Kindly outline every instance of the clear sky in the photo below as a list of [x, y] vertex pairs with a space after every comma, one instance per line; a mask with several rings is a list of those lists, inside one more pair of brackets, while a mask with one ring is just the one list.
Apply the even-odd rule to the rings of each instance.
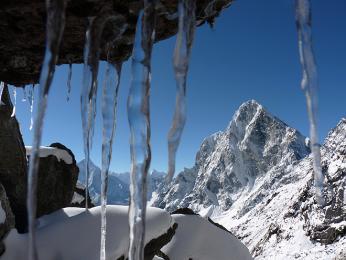
[[[301, 69], [299, 62], [296, 31], [294, 15], [293, 0], [238, 0], [217, 18], [215, 29], [210, 29], [207, 25], [197, 28], [192, 54], [188, 79], [188, 105], [187, 122], [177, 157], [177, 170], [193, 166], [196, 153], [203, 139], [214, 132], [225, 129], [237, 108], [246, 100], [255, 99], [275, 115], [304, 134], [308, 135], [308, 123], [304, 95], [300, 89]], [[313, 36], [315, 53], [318, 67], [320, 92], [319, 113], [320, 139], [324, 139], [330, 129], [334, 127], [346, 113], [346, 0], [313, 0]], [[43, 135], [43, 145], [48, 145], [53, 142], [61, 142], [73, 151], [78, 161], [84, 158], [80, 111], [80, 93], [82, 78], [82, 65], [73, 65], [72, 93], [70, 102], [66, 102], [67, 66], [61, 66], [57, 68], [50, 94]], [[172, 56], [175, 39], [174, 37], [154, 45], [152, 65], [151, 117], [152, 131], [152, 168], [163, 171], [167, 169], [167, 144], [166, 137], [172, 120], [175, 98], [175, 84], [172, 66]], [[111, 170], [121, 172], [128, 171], [130, 167], [129, 140], [129, 131], [126, 110], [126, 102], [131, 77], [130, 72], [130, 62], [124, 63], [119, 100], [118, 119]], [[33, 133], [29, 131], [30, 115], [28, 102], [21, 102], [22, 94], [20, 90], [17, 95], [17, 114], [21, 127], [25, 144], [31, 146]], [[94, 139], [94, 144], [91, 156], [93, 161], [100, 166], [101, 148], [102, 124], [101, 113], [98, 113]], [[100, 66], [100, 86], [105, 65]], [[98, 112], [101, 108], [99, 103]]]

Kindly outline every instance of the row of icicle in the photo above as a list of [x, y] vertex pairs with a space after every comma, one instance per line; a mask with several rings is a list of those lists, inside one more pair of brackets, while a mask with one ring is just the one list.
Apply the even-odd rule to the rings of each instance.
[[[139, 13], [132, 56], [132, 79], [128, 99], [128, 118], [131, 137], [130, 142], [131, 160], [129, 218], [130, 236], [128, 256], [130, 260], [144, 259], [144, 242], [147, 195], [147, 176], [151, 160], [150, 137], [150, 103], [151, 56], [155, 33], [155, 0], [144, 0], [144, 9]], [[28, 177], [28, 196], [27, 203], [29, 219], [29, 260], [37, 260], [35, 224], [36, 204], [37, 173], [39, 160], [38, 151], [41, 141], [42, 129], [47, 103], [47, 98], [54, 72], [61, 40], [64, 29], [66, 0], [47, 0], [47, 27], [46, 50], [41, 73], [38, 101], [38, 107], [34, 127], [34, 138]], [[178, 30], [173, 59], [173, 64], [177, 85], [176, 105], [172, 125], [168, 134], [168, 144], [169, 156], [168, 173], [166, 179], [168, 184], [174, 176], [176, 154], [186, 120], [186, 84], [189, 61], [194, 35], [195, 27], [196, 0], [179, 0], [178, 7]], [[311, 13], [310, 0], [296, 0], [296, 20], [298, 35], [300, 59], [303, 70], [303, 76], [301, 86], [305, 94], [310, 126], [311, 148], [313, 155], [314, 180], [316, 192], [316, 199], [319, 204], [323, 205], [323, 176], [321, 168], [321, 158], [317, 130], [317, 75], [312, 46], [311, 27]], [[86, 199], [88, 193], [90, 154], [92, 142], [96, 112], [97, 79], [98, 73], [100, 36], [107, 21], [117, 17], [98, 18], [90, 17], [85, 39], [83, 81], [81, 96], [81, 110], [84, 148], [86, 167]], [[102, 107], [103, 127], [102, 138], [101, 241], [100, 260], [106, 260], [106, 213], [109, 165], [111, 160], [113, 139], [115, 131], [116, 121], [117, 100], [120, 83], [121, 63], [114, 63], [107, 60], [106, 72], [103, 84]], [[67, 101], [71, 90], [72, 64], [69, 64], [68, 87]], [[31, 113], [33, 109], [33, 86], [29, 91], [28, 97]], [[4, 86], [1, 82], [0, 87], [0, 101]], [[15, 104], [12, 115], [15, 116]], [[121, 29], [119, 35], [125, 30]], [[16, 91], [14, 97], [16, 103]], [[86, 209], [89, 206], [86, 201]], [[115, 47], [110, 44], [109, 48]]]

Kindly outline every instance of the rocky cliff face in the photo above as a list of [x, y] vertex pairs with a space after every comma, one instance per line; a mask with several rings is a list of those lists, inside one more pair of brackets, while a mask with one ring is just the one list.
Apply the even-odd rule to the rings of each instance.
[[[45, 45], [45, 21], [46, 14], [45, 1], [39, 0], [3, 0], [0, 4], [0, 81], [19, 86], [37, 83], [43, 58]], [[83, 50], [88, 17], [94, 17], [102, 23], [108, 19], [100, 39], [101, 59], [105, 60], [107, 56], [106, 43], [114, 43], [110, 53], [111, 60], [119, 62], [127, 60], [131, 56], [135, 32], [137, 17], [143, 6], [143, 0], [72, 0], [67, 1], [65, 30], [60, 50], [58, 64], [83, 63]], [[160, 0], [156, 6], [157, 18], [155, 29], [156, 33], [156, 42], [172, 36], [177, 32], [177, 0]], [[222, 10], [230, 5], [233, 0], [198, 0], [196, 14], [198, 26], [206, 22], [212, 23]], [[112, 17], [117, 19], [109, 19]]]
[[346, 259], [346, 235], [346, 119], [342, 119], [335, 129], [330, 132], [321, 148], [323, 171], [326, 177], [324, 190], [326, 203], [323, 207], [318, 206], [314, 198], [313, 173], [312, 158], [303, 136], [271, 115], [255, 102], [251, 101], [244, 104], [240, 107], [226, 131], [215, 134], [204, 141], [197, 155], [195, 167], [179, 174], [170, 186], [160, 189], [153, 204], [171, 210], [184, 206], [197, 210], [200, 214], [211, 218], [231, 231], [248, 247], [253, 256], [258, 259]]
[[13, 108], [7, 86], [5, 86], [1, 99], [0, 112], [0, 182], [3, 186], [10, 202], [11, 208], [16, 219], [16, 226], [20, 232], [25, 229], [27, 220], [26, 202], [27, 186], [27, 161], [25, 155], [25, 149], [22, 137], [16, 117], [11, 117]]
[[[288, 126], [280, 120], [271, 115], [259, 104], [255, 101], [248, 101], [241, 106], [234, 116], [231, 122], [225, 131], [216, 133], [204, 140], [199, 151], [196, 156], [195, 166], [191, 169], [187, 169], [178, 175], [171, 185], [160, 190], [153, 205], [173, 211], [179, 207], [190, 207], [197, 211], [210, 206], [217, 206], [224, 210], [228, 210], [242, 193], [252, 189], [256, 180], [264, 178], [270, 172], [281, 172], [284, 167], [293, 163], [307, 155], [310, 151], [306, 143], [306, 138], [296, 130]], [[244, 215], [256, 202], [247, 205], [243, 210]]]

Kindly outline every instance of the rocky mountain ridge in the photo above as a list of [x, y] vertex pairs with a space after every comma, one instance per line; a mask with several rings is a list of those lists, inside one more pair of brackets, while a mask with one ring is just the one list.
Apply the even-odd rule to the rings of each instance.
[[313, 168], [308, 139], [298, 132], [270, 114], [256, 101], [248, 101], [239, 108], [226, 130], [215, 134], [205, 139], [197, 155], [194, 167], [181, 172], [170, 185], [160, 187], [151, 204], [172, 211], [180, 207], [188, 207], [224, 226], [238, 237], [245, 244], [256, 259], [346, 259], [346, 193], [346, 119], [342, 119], [334, 130], [330, 132], [321, 148], [323, 171], [326, 177], [324, 190], [326, 203], [322, 208], [314, 201]]

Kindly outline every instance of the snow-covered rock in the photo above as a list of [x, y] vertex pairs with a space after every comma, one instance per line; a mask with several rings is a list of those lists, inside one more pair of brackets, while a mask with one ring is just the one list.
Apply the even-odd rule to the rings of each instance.
[[[79, 171], [72, 151], [60, 143], [54, 143], [47, 147], [40, 147], [40, 156], [38, 176], [37, 205], [37, 217], [49, 214], [59, 209], [64, 208], [69, 206], [73, 197]], [[31, 153], [26, 153], [29, 158]]]
[[[61, 159], [63, 161], [67, 164], [72, 164], [73, 162], [73, 158], [66, 150], [57, 148], [58, 147], [42, 146], [41, 146], [39, 150], [39, 157], [42, 158], [50, 156], [55, 156], [60, 163]], [[32, 151], [32, 146], [25, 146], [27, 156], [30, 156]]]
[[[37, 231], [37, 244], [38, 254], [40, 259], [49, 260], [63, 259], [64, 260], [92, 260], [99, 259], [100, 255], [100, 240], [101, 212], [100, 207], [95, 207], [88, 210], [77, 208], [66, 208], [39, 219], [39, 225]], [[106, 255], [107, 259], [117, 259], [123, 256], [126, 258], [127, 254], [129, 238], [128, 213], [128, 207], [124, 206], [113, 206], [107, 205], [107, 230]], [[145, 245], [163, 235], [169, 236], [169, 241], [174, 232], [166, 232], [172, 229], [174, 222], [171, 216], [163, 210], [156, 208], [148, 208], [146, 220], [146, 224], [147, 230], [145, 238]], [[27, 252], [28, 234], [19, 234], [13, 229], [9, 234], [4, 241], [6, 248], [5, 254], [0, 259], [7, 260], [23, 260], [27, 259]], [[163, 245], [157, 244], [160, 248], [148, 248], [147, 254], [151, 255], [154, 252], [159, 250]]]

